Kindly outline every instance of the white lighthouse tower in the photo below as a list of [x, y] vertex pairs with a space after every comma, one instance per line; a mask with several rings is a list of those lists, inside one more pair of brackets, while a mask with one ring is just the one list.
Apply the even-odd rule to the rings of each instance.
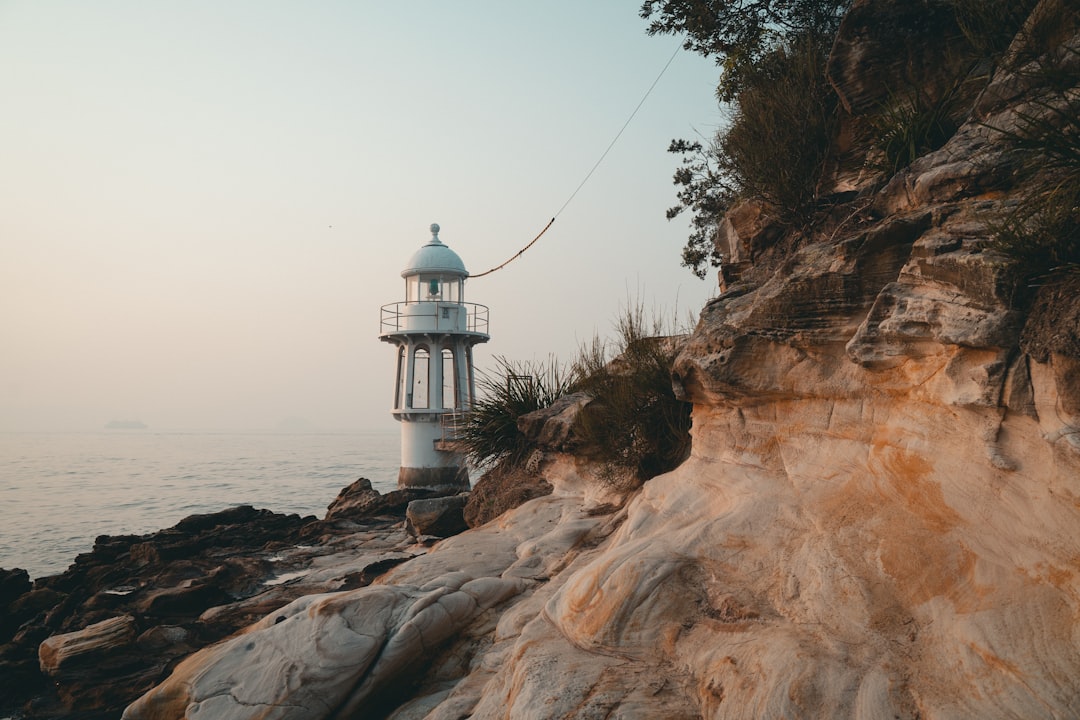
[[431, 224], [431, 241], [415, 252], [401, 275], [405, 280], [405, 301], [384, 305], [381, 310], [380, 340], [394, 344], [398, 350], [393, 415], [401, 424], [401, 465], [398, 478], [398, 487], [428, 487], [452, 494], [470, 488], [463, 456], [446, 447], [446, 429], [454, 416], [471, 408], [475, 392], [472, 346], [488, 341], [488, 307], [464, 301], [463, 287], [468, 274], [460, 257], [438, 239], [439, 225]]

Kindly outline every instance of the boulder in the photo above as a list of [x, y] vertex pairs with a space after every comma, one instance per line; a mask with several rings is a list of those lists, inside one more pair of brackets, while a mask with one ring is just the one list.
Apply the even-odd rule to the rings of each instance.
[[572, 449], [576, 444], [574, 429], [581, 412], [593, 399], [588, 393], [579, 392], [562, 396], [549, 406], [520, 416], [517, 420], [517, 429], [534, 445], [545, 450], [564, 451]]
[[77, 631], [53, 636], [45, 640], [39, 647], [39, 661], [42, 672], [54, 677], [60, 676], [74, 665], [86, 666], [101, 662], [106, 657], [113, 656], [127, 649], [137, 639], [136, 619], [130, 615], [123, 615], [99, 622]]
[[9, 570], [0, 569], [0, 645], [12, 638], [21, 623], [27, 618], [14, 607], [20, 600], [24, 596], [32, 590], [27, 570], [17, 568]]
[[462, 514], [468, 498], [468, 493], [451, 496], [416, 500], [409, 503], [406, 512], [406, 528], [411, 535], [418, 538], [423, 536], [448, 537], [468, 529]]
[[420, 487], [403, 488], [384, 493], [380, 493], [372, 487], [370, 479], [360, 478], [341, 490], [332, 503], [328, 506], [324, 521], [353, 520], [389, 515], [401, 517], [409, 503], [415, 500], [434, 496], [435, 491]]
[[959, 51], [966, 42], [956, 23], [955, 10], [952, 3], [941, 0], [857, 0], [843, 20], [828, 61], [827, 74], [845, 110], [852, 115], [859, 115], [877, 110], [896, 96], [915, 88], [931, 96], [936, 96], [945, 90], [960, 71], [965, 56]]

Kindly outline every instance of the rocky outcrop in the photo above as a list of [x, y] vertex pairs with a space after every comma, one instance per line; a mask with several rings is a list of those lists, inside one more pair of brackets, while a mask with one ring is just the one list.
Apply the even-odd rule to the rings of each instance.
[[186, 518], [172, 528], [144, 536], [103, 536], [62, 575], [37, 579], [32, 586], [24, 570], [0, 572], [0, 713], [20, 706], [27, 717], [117, 718], [124, 706], [164, 678], [180, 659], [239, 630], [294, 599], [312, 593], [365, 587], [387, 570], [423, 551], [403, 529], [406, 503], [426, 494], [400, 491], [381, 496], [363, 478], [341, 492], [323, 520], [278, 514], [246, 506]]
[[497, 671], [496, 655], [506, 657], [521, 630], [502, 612], [508, 605], [526, 605], [535, 613], [549, 592], [549, 580], [563, 572], [574, 556], [612, 531], [607, 517], [584, 514], [576, 498], [539, 498], [511, 512], [503, 521], [445, 540], [431, 554], [431, 562], [420, 556], [398, 567], [374, 585], [354, 591], [305, 597], [269, 615], [243, 634], [188, 658], [163, 684], [126, 709], [127, 720], [203, 714], [217, 718], [264, 717], [382, 717], [407, 701], [412, 710], [398, 712], [396, 717], [421, 717], [421, 712], [436, 705], [466, 714], [478, 702], [484, 685], [478, 676], [464, 686], [459, 682], [474, 670], [489, 679]]
[[332, 521], [385, 516], [398, 517], [404, 512], [410, 502], [415, 500], [433, 497], [438, 494], [435, 490], [417, 487], [401, 488], [385, 493], [380, 493], [373, 488], [369, 479], [361, 478], [341, 490], [336, 498], [328, 507], [325, 520]]

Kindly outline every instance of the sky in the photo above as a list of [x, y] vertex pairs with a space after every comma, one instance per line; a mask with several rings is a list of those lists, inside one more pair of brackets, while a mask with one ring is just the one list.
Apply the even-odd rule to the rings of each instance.
[[[475, 274], [501, 263], [530, 241], [558, 211], [557, 221], [533, 248], [502, 271], [466, 282], [465, 300], [489, 306], [491, 341], [475, 351], [478, 369], [492, 368], [494, 355], [520, 360], [567, 359], [594, 334], [609, 335], [615, 316], [631, 301], [685, 321], [718, 291], [714, 275], [701, 282], [679, 264], [688, 219], [665, 220], [676, 193], [670, 179], [680, 160], [666, 151], [671, 138], [712, 136], [722, 119], [714, 92], [718, 71], [713, 62], [678, 49], [679, 37], [648, 37], [635, 0], [312, 1], [244, 0], [0, 0], [0, 431], [99, 431], [108, 421], [140, 419], [156, 430], [268, 430], [294, 419], [321, 431], [392, 430], [393, 348], [378, 341], [380, 306], [405, 299], [401, 271], [437, 221], [441, 237]], [[559, 213], [675, 52], [667, 71], [591, 178]]]

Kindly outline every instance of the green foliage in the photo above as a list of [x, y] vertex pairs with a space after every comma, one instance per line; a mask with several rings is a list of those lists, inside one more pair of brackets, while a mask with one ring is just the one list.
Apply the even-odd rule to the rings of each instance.
[[481, 466], [505, 459], [513, 464], [522, 463], [533, 448], [517, 427], [517, 420], [520, 416], [549, 406], [556, 400], [567, 393], [570, 386], [570, 377], [555, 359], [551, 358], [546, 362], [516, 362], [498, 355], [495, 359], [496, 369], [490, 373], [479, 373], [477, 380], [478, 397], [456, 437], [473, 465]]
[[816, 187], [830, 140], [836, 98], [824, 74], [828, 50], [823, 37], [805, 36], [772, 50], [754, 67], [747, 70], [746, 85], [735, 101], [730, 125], [717, 135], [718, 163], [740, 197], [763, 199], [772, 205], [782, 220], [797, 221], [806, 218], [814, 204]]
[[626, 470], [640, 481], [674, 468], [689, 452], [690, 405], [675, 398], [670, 375], [677, 348], [672, 338], [658, 337], [668, 330], [659, 320], [647, 321], [641, 304], [624, 311], [616, 323], [618, 338], [612, 343], [596, 337], [581, 349], [568, 372], [553, 358], [544, 363], [520, 363], [496, 357], [497, 370], [479, 376], [479, 397], [456, 436], [473, 464], [486, 465], [500, 461], [510, 465], [523, 464], [534, 448], [517, 427], [518, 417], [548, 406], [567, 393], [582, 391], [594, 397], [580, 417], [576, 430], [582, 443], [614, 478]]
[[951, 0], [958, 25], [969, 43], [979, 56], [995, 60], [1000, 57], [1009, 46], [1039, 0]]
[[903, 96], [893, 96], [879, 111], [872, 121], [875, 134], [874, 145], [882, 156], [876, 168], [892, 175], [919, 157], [943, 146], [956, 131], [958, 126], [953, 117], [955, 109], [956, 87], [937, 98], [930, 98], [918, 88]]
[[1027, 72], [1047, 90], [1043, 95], [1028, 103], [1025, 110], [1017, 114], [1015, 128], [1009, 129], [995, 128], [1023, 158], [1023, 173], [1028, 189], [1008, 212], [988, 223], [992, 238], [990, 246], [1008, 256], [1013, 262], [1019, 283], [1030, 285], [1044, 283], [1050, 276], [1067, 271], [1076, 272], [1080, 267], [1080, 99], [1075, 90], [1076, 78], [1065, 79], [1068, 74], [1061, 69], [1075, 63], [1077, 51], [1059, 47], [1056, 52], [1042, 56]]
[[778, 220], [794, 224], [804, 221], [815, 209], [817, 187], [833, 128], [836, 100], [824, 72], [831, 38], [808, 32], [761, 54], [756, 65], [742, 69], [741, 90], [731, 104], [731, 119], [708, 146], [683, 140], [673, 141], [668, 150], [684, 157], [674, 176], [679, 204], [667, 210], [669, 220], [690, 209], [692, 232], [683, 251], [683, 264], [699, 277], [704, 277], [708, 265], [718, 266], [721, 260], [714, 247], [715, 232], [729, 206], [738, 198], [756, 198], [770, 203]]
[[988, 224], [993, 238], [988, 246], [1010, 257], [1018, 282], [1023, 286], [1034, 286], [1042, 284], [1055, 275], [1065, 272], [1080, 272], [1080, 184], [1075, 178], [1052, 187], [1038, 189], [1025, 195], [1011, 210]]
[[616, 478], [618, 469], [628, 470], [641, 481], [672, 469], [686, 458], [690, 447], [690, 405], [676, 398], [672, 386], [671, 375], [678, 345], [670, 335], [675, 329], [655, 317], [648, 321], [640, 303], [624, 310], [616, 322], [617, 337], [613, 344], [596, 337], [581, 349], [573, 365], [574, 387], [593, 396], [595, 400], [588, 405], [579, 422], [578, 432], [585, 446], [595, 449], [595, 458], [610, 469], [609, 475]]
[[675, 172], [673, 182], [678, 187], [677, 194], [679, 204], [668, 209], [667, 214], [669, 221], [686, 210], [692, 211], [690, 236], [682, 252], [682, 266], [689, 268], [698, 278], [704, 278], [708, 266], [718, 267], [723, 259], [717, 249], [714, 240], [717, 226], [732, 203], [735, 193], [727, 177], [719, 167], [720, 150], [713, 142], [707, 148], [699, 141], [673, 140], [668, 148], [669, 152], [682, 155], [682, 165]]
[[715, 59], [724, 68], [718, 91], [721, 100], [732, 101], [746, 86], [746, 77], [765, 55], [790, 38], [809, 34], [824, 37], [832, 37], [852, 0], [647, 0], [641, 5], [640, 16], [649, 21], [648, 34], [686, 34], [684, 48]]
[[684, 48], [716, 59], [722, 70], [717, 92], [720, 100], [731, 104], [731, 122], [708, 143], [674, 140], [668, 150], [682, 156], [682, 165], [673, 176], [679, 204], [667, 210], [668, 220], [689, 209], [692, 213], [691, 232], [682, 254], [682, 264], [699, 277], [723, 261], [713, 245], [716, 231], [729, 206], [738, 198], [759, 198], [773, 204], [778, 220], [794, 222], [804, 219], [815, 202], [814, 192], [828, 145], [835, 98], [824, 76], [825, 61], [840, 21], [853, 0], [644, 0], [639, 14], [649, 22], [647, 34], [685, 34]]

